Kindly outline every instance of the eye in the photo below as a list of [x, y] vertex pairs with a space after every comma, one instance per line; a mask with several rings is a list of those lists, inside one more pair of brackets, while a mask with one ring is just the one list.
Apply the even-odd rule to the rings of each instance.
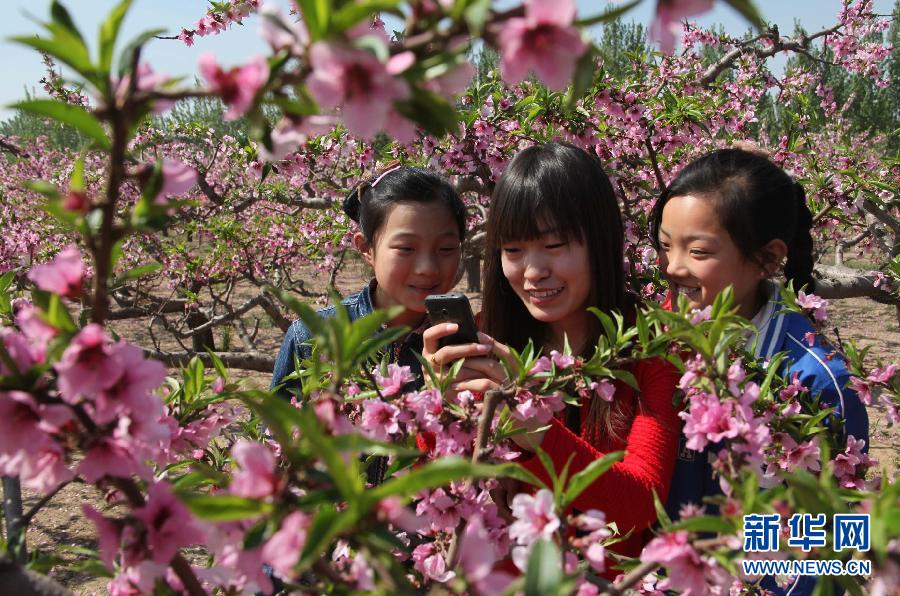
[[556, 249], [561, 248], [567, 245], [569, 243], [563, 242], [553, 242], [546, 245], [544, 246], [548, 249]]
[[668, 243], [660, 242], [659, 245], [661, 250], [665, 252], [667, 252], [671, 249]]
[[444, 247], [440, 248], [439, 251], [440, 252], [444, 254], [450, 254], [454, 253], [458, 251], [460, 247], [457, 245], [458, 246], [454, 246]]
[[414, 248], [410, 246], [393, 246], [392, 249], [399, 252], [404, 253], [409, 253], [414, 251]]
[[519, 253], [520, 249], [517, 247], [510, 246], [506, 246], [501, 248], [501, 250], [504, 254], [509, 255], [514, 255]]
[[703, 257], [711, 254], [711, 252], [704, 249], [696, 248], [692, 248], [689, 253], [693, 256]]

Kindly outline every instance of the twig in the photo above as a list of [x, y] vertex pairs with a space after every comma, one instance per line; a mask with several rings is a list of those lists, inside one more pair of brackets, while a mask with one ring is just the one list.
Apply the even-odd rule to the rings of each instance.
[[599, 595], [601, 596], [622, 596], [629, 588], [637, 583], [648, 574], [661, 566], [658, 562], [651, 561], [641, 563], [635, 568], [626, 574], [622, 579], [611, 586], [606, 590]]
[[659, 188], [660, 193], [665, 192], [667, 186], [665, 182], [658, 163], [657, 153], [649, 137], [644, 139], [644, 143], [648, 150], [650, 159]]
[[30, 524], [31, 520], [39, 511], [44, 506], [57, 494], [65, 487], [72, 482], [72, 480], [68, 480], [59, 484], [49, 493], [44, 496], [22, 516], [22, 525], [26, 526]]
[[[478, 463], [487, 446], [490, 435], [490, 429], [497, 407], [512, 395], [512, 389], [507, 388], [487, 390], [484, 397], [483, 408], [478, 423], [476, 439], [472, 455], [472, 463]], [[447, 562], [450, 569], [455, 568], [458, 563], [459, 553], [459, 542], [465, 525], [461, 520], [456, 528], [448, 550]]]

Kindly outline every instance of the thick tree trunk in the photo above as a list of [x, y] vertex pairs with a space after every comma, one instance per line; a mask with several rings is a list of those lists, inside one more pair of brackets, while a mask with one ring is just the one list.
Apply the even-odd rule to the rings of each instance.
[[[272, 372], [275, 361], [274, 356], [255, 352], [217, 352], [216, 354], [227, 368], [265, 372]], [[182, 366], [187, 364], [194, 356], [198, 357], [208, 368], [213, 366], [211, 359], [206, 351], [196, 352], [158, 352], [151, 350], [144, 350], [145, 355], [149, 358], [153, 358], [159, 360], [170, 367]]]
[[480, 257], [476, 255], [472, 255], [467, 257], [464, 261], [464, 265], [467, 287], [470, 292], [481, 292], [481, 261]]
[[873, 272], [845, 267], [818, 265], [815, 270], [816, 278], [816, 294], [826, 299], [840, 299], [858, 297], [867, 297], [881, 303], [896, 304], [900, 303], [897, 296], [875, 285], [877, 278]]

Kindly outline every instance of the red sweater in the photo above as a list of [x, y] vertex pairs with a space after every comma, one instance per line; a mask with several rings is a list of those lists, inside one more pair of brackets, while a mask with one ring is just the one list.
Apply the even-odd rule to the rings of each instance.
[[[665, 504], [671, 481], [676, 457], [680, 424], [672, 401], [678, 378], [676, 367], [662, 360], [646, 360], [636, 364], [632, 369], [641, 391], [631, 426], [623, 441], [613, 441], [607, 436], [597, 444], [589, 443], [586, 426], [589, 403], [586, 399], [580, 409], [581, 431], [578, 436], [567, 428], [564, 422], [556, 418], [552, 420], [540, 446], [552, 459], [558, 473], [573, 453], [570, 476], [582, 470], [595, 460], [612, 451], [626, 450], [624, 458], [582, 492], [572, 505], [579, 510], [597, 509], [605, 512], [607, 521], [616, 523], [620, 532], [624, 534], [633, 529], [631, 537], [612, 546], [612, 550], [627, 556], [638, 556], [645, 542], [645, 532], [657, 519], [653, 498], [653, 490]], [[635, 411], [635, 393], [627, 384], [616, 381], [615, 400], [624, 402], [627, 411]], [[549, 484], [549, 478], [538, 457], [529, 457], [520, 464]]]

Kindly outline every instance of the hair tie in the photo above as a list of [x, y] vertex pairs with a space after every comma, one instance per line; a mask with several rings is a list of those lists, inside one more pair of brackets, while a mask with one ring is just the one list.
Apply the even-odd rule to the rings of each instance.
[[373, 189], [385, 176], [399, 169], [402, 165], [399, 160], [394, 160], [388, 163], [385, 168], [380, 175], [378, 175], [370, 185]]
[[348, 216], [352, 220], [359, 223], [361, 215], [361, 208], [365, 191], [369, 188], [374, 189], [377, 184], [387, 175], [399, 169], [402, 165], [399, 160], [393, 160], [386, 165], [384, 170], [379, 174], [375, 178], [372, 182], [364, 181], [360, 183], [347, 194], [343, 202], [343, 210]]

